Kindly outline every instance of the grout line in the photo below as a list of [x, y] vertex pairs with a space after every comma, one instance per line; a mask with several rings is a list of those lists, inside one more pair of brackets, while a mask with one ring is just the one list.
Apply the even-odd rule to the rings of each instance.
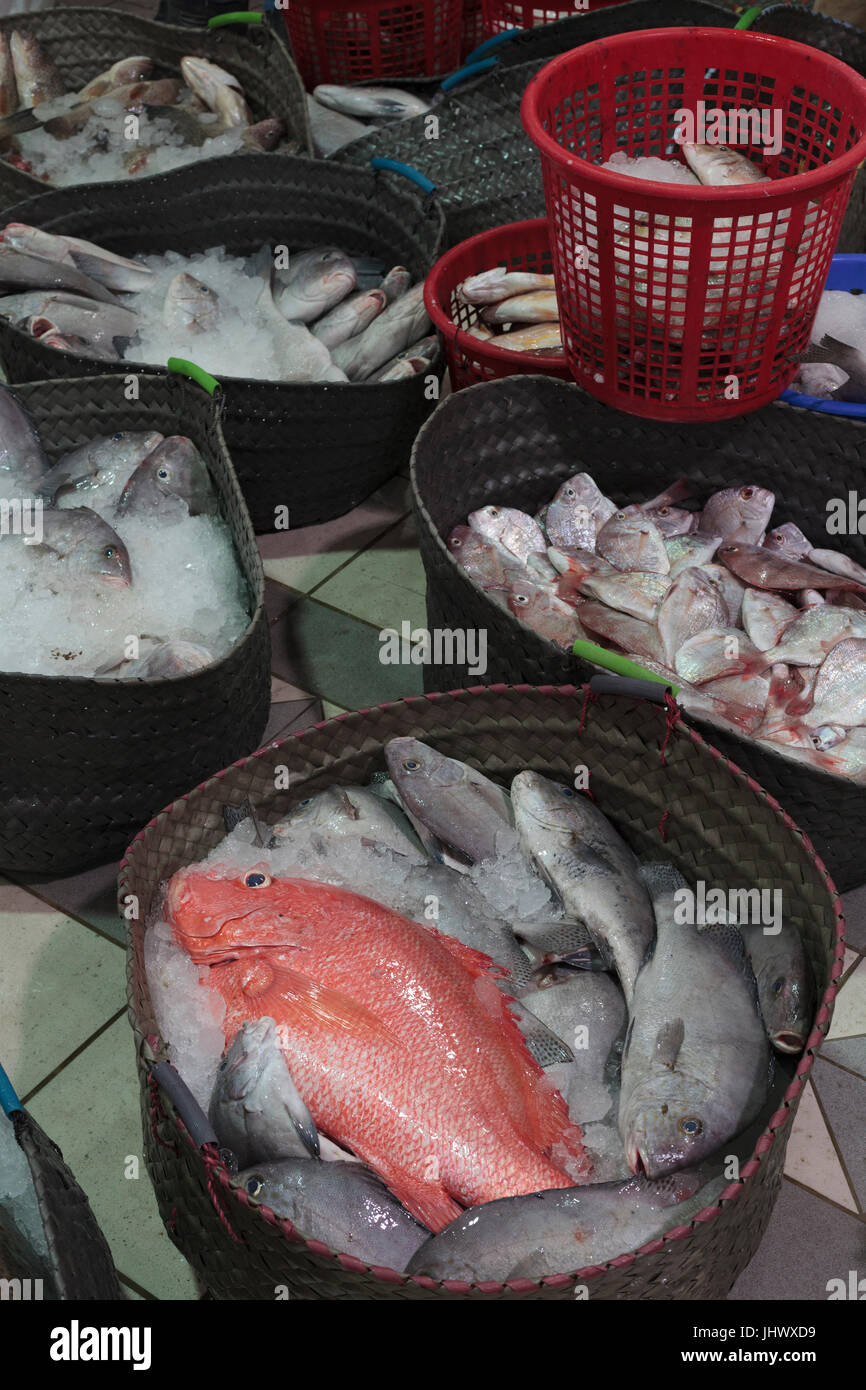
[[372, 539], [369, 543], [358, 550], [347, 560], [343, 562], [332, 572], [313, 586], [307, 593], [308, 597], [316, 593], [318, 589], [332, 580], [347, 567], [376, 546], [392, 531], [401, 526], [412, 514], [411, 510], [401, 515], [396, 521], [388, 524], [384, 530]]
[[860, 1212], [851, 1210], [830, 1198], [818, 1190], [810, 1187], [787, 1174], [783, 1174], [784, 1178], [795, 1187], [808, 1194], [816, 1197], [853, 1220], [866, 1224], [866, 1216]]
[[[817, 1055], [822, 1061], [859, 1080], [866, 1083], [866, 1076], [862, 1073], [856, 1072], [851, 1068], [826, 1055], [822, 1049]], [[833, 1039], [834, 1042], [848, 1041], [853, 1039]], [[855, 1039], [864, 1035], [854, 1035]]]
[[857, 1206], [858, 1214], [865, 1215], [859, 1199], [857, 1188], [848, 1170], [847, 1164], [836, 1139], [832, 1123], [826, 1110], [816, 1083], [816, 1070], [813, 1070], [810, 1077], [813, 1095], [817, 1103], [844, 1175], [849, 1187], [850, 1193]]
[[124, 1004], [118, 1011], [88, 1037], [35, 1086], [20, 1098], [22, 1103], [25, 1107], [73, 1061], [79, 1056], [95, 1041], [120, 1019], [126, 1015], [128, 1006]]
[[134, 1280], [119, 1270], [117, 1272], [120, 1283], [139, 1295], [139, 1296], [148, 1301], [159, 1301], [158, 1296], [145, 1289]]
[[18, 879], [9, 879], [16, 886], [28, 893], [44, 904], [57, 910], [59, 914], [87, 928], [113, 945], [125, 950], [125, 942], [119, 941], [104, 929], [85, 919], [72, 910], [46, 897], [37, 889], [25, 881]]

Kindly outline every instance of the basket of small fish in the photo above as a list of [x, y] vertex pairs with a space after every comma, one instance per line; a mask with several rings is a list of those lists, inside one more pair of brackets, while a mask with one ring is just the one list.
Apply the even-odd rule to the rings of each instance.
[[547, 378], [522, 377], [475, 387], [444, 402], [420, 434], [412, 457], [413, 496], [426, 575], [429, 627], [484, 638], [483, 660], [426, 669], [431, 688], [521, 680], [553, 685], [628, 660], [673, 687], [685, 718], [772, 794], [806, 833], [841, 888], [855, 887], [866, 820], [866, 542], [858, 524], [864, 426], [777, 405], [721, 426], [640, 423], [612, 413], [578, 390]]
[[430, 318], [443, 342], [453, 391], [483, 381], [521, 373], [545, 374], [571, 381], [562, 350], [548, 230], [546, 219], [535, 219], [482, 233], [445, 253], [425, 281], [425, 298]]
[[13, 15], [0, 20], [0, 208], [55, 187], [140, 179], [211, 157], [276, 150], [305, 154], [311, 150], [303, 87], [291, 59], [280, 24], [253, 25], [245, 30], [199, 30], [157, 22], [103, 8], [65, 8], [29, 15]]
[[367, 78], [444, 77], [460, 65], [464, 0], [364, 0], [309, 0], [304, 5], [289, 4], [283, 16], [297, 66], [308, 90], [320, 83], [355, 83]]
[[[767, 403], [789, 384], [805, 347], [858, 166], [866, 155], [866, 79], [824, 52], [772, 36], [696, 28], [624, 34], [589, 44], [548, 64], [528, 85], [522, 101], [523, 123], [541, 155], [565, 353], [575, 379], [597, 399], [648, 419], [728, 419]], [[646, 116], [646, 74], [657, 70], [651, 113]]]
[[801, 357], [801, 364], [792, 386], [781, 397], [790, 404], [836, 415], [866, 419], [866, 310], [862, 296], [866, 285], [866, 254], [835, 255], [812, 329], [810, 345]]
[[322, 161], [254, 155], [214, 160], [142, 184], [56, 191], [12, 209], [0, 239], [0, 285], [11, 293], [0, 302], [0, 353], [11, 381], [113, 370], [124, 373], [164, 368], [171, 356], [193, 361], [225, 386], [224, 434], [256, 532], [322, 522], [350, 510], [407, 463], [413, 439], [438, 396], [439, 350], [423, 304], [423, 279], [441, 249], [442, 210], [405, 179], [391, 173], [344, 169]]
[[4, 620], [0, 686], [0, 867], [18, 872], [58, 875], [82, 870], [114, 858], [156, 808], [181, 791], [194, 769], [203, 776], [256, 748], [267, 722], [270, 692], [268, 627], [263, 609], [264, 571], [219, 425], [219, 409], [201, 388], [178, 376], [138, 376], [136, 385], [112, 376], [34, 382], [0, 392], [0, 579]]
[[330, 720], [260, 751], [171, 805], [133, 841], [119, 872], [120, 910], [135, 902], [128, 947], [129, 1006], [138, 1049], [146, 1160], [171, 1237], [218, 1299], [722, 1299], [761, 1241], [778, 1190], [792, 1117], [829, 1018], [844, 951], [836, 892], [805, 839], [760, 787], [652, 700], [566, 688], [499, 687], [414, 698]]

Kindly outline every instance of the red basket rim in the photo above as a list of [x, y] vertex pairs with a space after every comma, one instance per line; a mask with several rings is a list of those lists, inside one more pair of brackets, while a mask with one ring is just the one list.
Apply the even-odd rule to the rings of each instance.
[[709, 38], [717, 45], [722, 42], [748, 45], [757, 43], [804, 56], [818, 68], [828, 68], [830, 77], [845, 74], [847, 82], [860, 84], [864, 104], [863, 119], [866, 127], [866, 80], [847, 64], [819, 49], [775, 35], [694, 26], [686, 28], [661, 28], [633, 31], [593, 41], [554, 59], [538, 72], [525, 89], [521, 103], [521, 118], [527, 134], [542, 155], [561, 167], [571, 169], [586, 168], [600, 185], [630, 196], [659, 197], [678, 203], [725, 203], [735, 213], [754, 210], [757, 200], [776, 200], [816, 188], [853, 170], [866, 158], [866, 132], [851, 149], [816, 169], [772, 180], [764, 184], [741, 185], [745, 192], [732, 193], [731, 186], [717, 187], [686, 185], [639, 179], [607, 170], [591, 161], [567, 151], [543, 129], [537, 110], [538, 96], [552, 74], [572, 63], [576, 54], [591, 61], [594, 50], [627, 48], [638, 40], [664, 37]]
[[[514, 367], [516, 359], [526, 355], [495, 346], [495, 339], [483, 340], [470, 335], [456, 324], [444, 306], [441, 296], [449, 292], [444, 283], [450, 272], [454, 261], [468, 249], [488, 244], [494, 249], [497, 240], [506, 234], [532, 233], [548, 227], [548, 218], [542, 217], [503, 224], [476, 234], [452, 247], [436, 261], [425, 279], [424, 298], [428, 314], [434, 326], [450, 345], [460, 349], [465, 355], [480, 360]], [[567, 363], [562, 352], [555, 354], [533, 353], [532, 364], [538, 373], [562, 370]]]

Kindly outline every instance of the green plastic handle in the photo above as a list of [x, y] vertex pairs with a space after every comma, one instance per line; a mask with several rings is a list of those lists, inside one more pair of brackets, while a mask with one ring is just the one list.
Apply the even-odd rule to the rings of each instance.
[[215, 16], [209, 19], [207, 28], [213, 29], [233, 24], [262, 24], [264, 20], [264, 14], [260, 12], [238, 11]]
[[680, 688], [667, 679], [618, 654], [612, 652], [586, 640], [578, 639], [573, 644], [573, 654], [603, 667], [618, 675], [652, 681], [670, 687], [675, 699]]
[[750, 28], [754, 21], [761, 13], [765, 6], [765, 2], [751, 6], [743, 15], [734, 27], [739, 30], [745, 30]]
[[171, 372], [186, 376], [199, 384], [212, 396], [217, 394], [222, 390], [219, 381], [198, 365], [187, 360], [175, 357], [170, 357], [167, 362], [167, 369]]

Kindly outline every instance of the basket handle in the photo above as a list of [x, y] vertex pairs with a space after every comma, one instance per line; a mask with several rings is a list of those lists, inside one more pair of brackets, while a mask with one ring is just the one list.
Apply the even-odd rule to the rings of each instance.
[[4, 1068], [0, 1064], [0, 1107], [7, 1116], [11, 1118], [12, 1114], [23, 1110], [21, 1103]]
[[663, 703], [667, 689], [676, 698], [680, 688], [673, 683], [632, 661], [586, 640], [579, 639], [574, 642], [572, 650], [575, 655], [602, 667], [611, 672], [612, 676], [593, 676], [590, 683], [591, 689], [600, 693], [612, 693], [631, 694]]
[[207, 29], [214, 29], [234, 24], [260, 25], [264, 23], [265, 16], [263, 12], [235, 11], [211, 17], [208, 21]]
[[218, 1150], [218, 1139], [206, 1115], [176, 1069], [169, 1062], [156, 1062], [151, 1069], [151, 1076], [160, 1088], [166, 1092], [184, 1123], [198, 1149], [210, 1143]]
[[486, 39], [466, 56], [465, 62], [466, 66], [473, 64], [501, 45], [512, 40], [519, 35], [527, 32], [523, 27], [517, 27], [505, 30]]
[[375, 170], [384, 170], [400, 174], [416, 184], [428, 195], [436, 192], [436, 185], [418, 170], [412, 166], [402, 162], [388, 158], [376, 156], [370, 159], [370, 167]]
[[176, 374], [185, 376], [201, 385], [212, 397], [222, 392], [220, 382], [195, 363], [182, 358], [170, 357], [166, 363], [168, 371]]
[[749, 29], [765, 8], [769, 0], [762, 0], [762, 3], [758, 3], [751, 6], [741, 17], [734, 27], [738, 30], [745, 30]]
[[450, 75], [440, 83], [440, 91], [446, 92], [478, 75], [487, 71], [499, 65], [499, 58], [492, 57], [463, 67]]

